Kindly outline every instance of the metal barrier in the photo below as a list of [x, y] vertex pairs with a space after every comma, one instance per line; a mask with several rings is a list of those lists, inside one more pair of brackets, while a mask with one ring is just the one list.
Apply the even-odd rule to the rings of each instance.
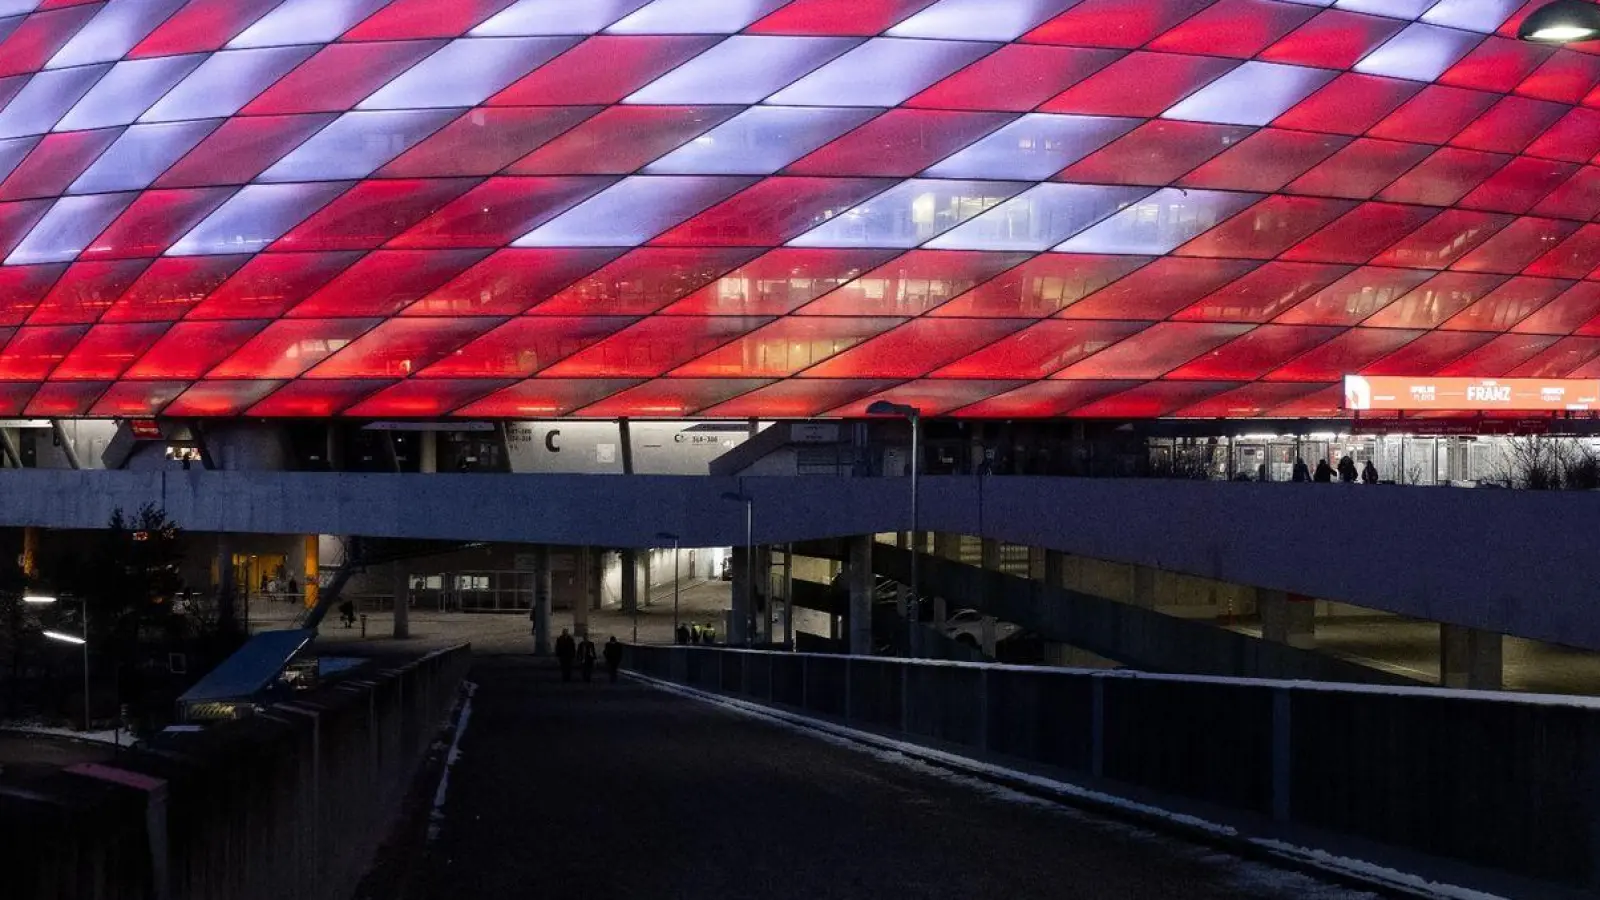
[[1600, 752], [1600, 699], [1396, 687], [1222, 678], [686, 647], [629, 647], [627, 667], [644, 675], [836, 720], [908, 741], [998, 756], [1160, 795], [1261, 816], [1266, 821], [1318, 828], [1580, 889], [1600, 889]]

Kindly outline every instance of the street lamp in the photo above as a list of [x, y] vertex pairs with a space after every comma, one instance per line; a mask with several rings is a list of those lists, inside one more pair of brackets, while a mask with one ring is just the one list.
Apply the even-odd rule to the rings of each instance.
[[1560, 44], [1591, 40], [1600, 35], [1600, 7], [1583, 0], [1556, 0], [1535, 11], [1522, 21], [1518, 30], [1519, 39], [1532, 42]]
[[879, 400], [869, 405], [866, 411], [869, 416], [898, 416], [909, 420], [912, 432], [910, 486], [910, 530], [912, 542], [910, 573], [910, 627], [908, 637], [908, 649], [914, 656], [919, 642], [920, 603], [918, 570], [921, 547], [917, 546], [918, 528], [918, 479], [920, 448], [920, 409], [914, 406]]
[[744, 503], [746, 511], [746, 533], [745, 598], [746, 608], [740, 624], [742, 642], [749, 645], [754, 611], [754, 565], [753, 542], [753, 498], [742, 492], [724, 492], [721, 496], [723, 500]]
[[[87, 598], [82, 598], [81, 603], [82, 636], [53, 630], [44, 630], [45, 637], [59, 642], [82, 646], [82, 654], [84, 705], [84, 732], [91, 731], [89, 644], [88, 646], [89, 626], [87, 607]], [[56, 603], [57, 597], [46, 595], [24, 595], [24, 602], [31, 604], [44, 605]]]
[[680, 539], [677, 534], [666, 532], [658, 532], [656, 536], [657, 540], [671, 540], [673, 549], [674, 577], [673, 608], [673, 639], [676, 643], [679, 627], [679, 549]]

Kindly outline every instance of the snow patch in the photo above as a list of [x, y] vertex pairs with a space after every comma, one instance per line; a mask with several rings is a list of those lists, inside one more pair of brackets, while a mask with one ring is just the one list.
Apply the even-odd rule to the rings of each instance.
[[453, 735], [447, 751], [439, 782], [436, 789], [429, 817], [427, 838], [430, 842], [438, 838], [444, 819], [444, 809], [447, 799], [451, 771], [461, 757], [460, 742], [470, 722], [472, 711], [472, 700], [478, 686], [471, 681], [463, 681], [462, 686], [463, 696]]

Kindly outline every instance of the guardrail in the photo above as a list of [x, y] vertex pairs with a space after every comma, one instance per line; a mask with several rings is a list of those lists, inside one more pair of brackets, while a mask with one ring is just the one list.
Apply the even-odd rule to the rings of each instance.
[[1258, 816], [1266, 826], [1274, 822], [1335, 832], [1578, 889], [1600, 889], [1600, 752], [1600, 699], [1430, 689], [1217, 678], [686, 647], [629, 647], [627, 668], [655, 678], [836, 720], [946, 750], [960, 748], [985, 757], [1007, 757], [1137, 793]]
[[241, 720], [190, 733], [166, 733], [102, 766], [76, 766], [22, 786], [0, 786], [0, 871], [5, 872], [3, 896], [23, 900], [92, 897], [102, 900], [249, 900], [289, 897], [340, 900], [351, 897], [453, 703], [470, 660], [470, 647], [463, 645], [391, 668], [364, 673]]

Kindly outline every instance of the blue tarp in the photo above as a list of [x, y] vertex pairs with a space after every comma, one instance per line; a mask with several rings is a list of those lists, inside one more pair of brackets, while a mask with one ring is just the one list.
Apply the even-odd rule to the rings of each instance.
[[250, 699], [273, 683], [293, 658], [316, 634], [312, 629], [286, 629], [258, 633], [180, 697], [179, 701], [184, 704]]

